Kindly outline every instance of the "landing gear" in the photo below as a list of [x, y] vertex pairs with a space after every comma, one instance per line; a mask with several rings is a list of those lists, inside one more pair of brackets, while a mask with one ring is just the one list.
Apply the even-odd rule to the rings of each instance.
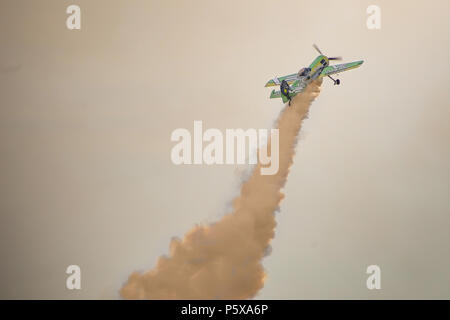
[[334, 85], [339, 85], [340, 84], [340, 80], [339, 79], [335, 79], [330, 76], [328, 76], [334, 83]]

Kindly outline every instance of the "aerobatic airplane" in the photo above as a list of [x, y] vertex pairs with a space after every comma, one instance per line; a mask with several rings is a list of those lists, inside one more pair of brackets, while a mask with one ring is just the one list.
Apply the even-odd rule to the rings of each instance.
[[334, 82], [334, 85], [339, 85], [341, 80], [332, 78], [331, 75], [359, 67], [363, 62], [363, 60], [341, 64], [333, 65], [329, 65], [329, 60], [342, 60], [342, 57], [328, 57], [322, 54], [319, 48], [314, 44], [313, 46], [320, 54], [311, 64], [308, 68], [303, 68], [297, 73], [281, 77], [276, 77], [266, 83], [265, 87], [277, 86], [281, 86], [279, 91], [272, 90], [270, 98], [282, 98], [283, 103], [290, 102], [293, 97], [304, 90], [308, 84], [317, 79], [327, 76]]

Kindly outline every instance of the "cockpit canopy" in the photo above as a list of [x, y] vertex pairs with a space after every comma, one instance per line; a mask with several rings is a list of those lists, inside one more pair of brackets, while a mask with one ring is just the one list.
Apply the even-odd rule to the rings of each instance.
[[299, 70], [298, 75], [299, 77], [303, 77], [308, 75], [311, 70], [310, 68], [303, 68]]

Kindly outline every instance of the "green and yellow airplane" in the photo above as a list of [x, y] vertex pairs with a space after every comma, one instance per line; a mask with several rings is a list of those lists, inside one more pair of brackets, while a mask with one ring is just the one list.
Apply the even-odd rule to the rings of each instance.
[[342, 57], [328, 57], [322, 54], [319, 48], [314, 43], [313, 47], [321, 54], [313, 61], [309, 67], [303, 68], [297, 73], [281, 77], [276, 77], [266, 83], [265, 87], [280, 86], [280, 90], [278, 91], [273, 90], [271, 93], [270, 98], [282, 98], [283, 103], [290, 102], [293, 97], [304, 90], [308, 84], [317, 79], [327, 76], [333, 81], [335, 85], [339, 85], [341, 80], [332, 78], [331, 75], [359, 67], [364, 62], [363, 60], [341, 64], [333, 65], [329, 65], [329, 61], [334, 60], [342, 60]]

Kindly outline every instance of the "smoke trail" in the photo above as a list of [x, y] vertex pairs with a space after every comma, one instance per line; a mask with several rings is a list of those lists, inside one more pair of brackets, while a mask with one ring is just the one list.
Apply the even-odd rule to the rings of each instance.
[[278, 119], [277, 124], [279, 131], [279, 169], [276, 175], [261, 175], [259, 163], [255, 168], [251, 176], [242, 186], [240, 196], [233, 201], [233, 213], [224, 216], [220, 221], [208, 226], [196, 226], [186, 234], [182, 240], [173, 239], [170, 244], [170, 252], [168, 257], [160, 257], [155, 268], [142, 274], [135, 272], [131, 274], [127, 282], [120, 290], [121, 296], [126, 299], [246, 299], [254, 297], [263, 286], [265, 275], [261, 259], [270, 252], [270, 244], [276, 224], [274, 213], [277, 209], [284, 195], [279, 190], [284, 186], [294, 156], [297, 137], [303, 120], [307, 115], [311, 103], [319, 93], [322, 80], [310, 84], [302, 94], [298, 94], [293, 100], [290, 107], [285, 107]]

